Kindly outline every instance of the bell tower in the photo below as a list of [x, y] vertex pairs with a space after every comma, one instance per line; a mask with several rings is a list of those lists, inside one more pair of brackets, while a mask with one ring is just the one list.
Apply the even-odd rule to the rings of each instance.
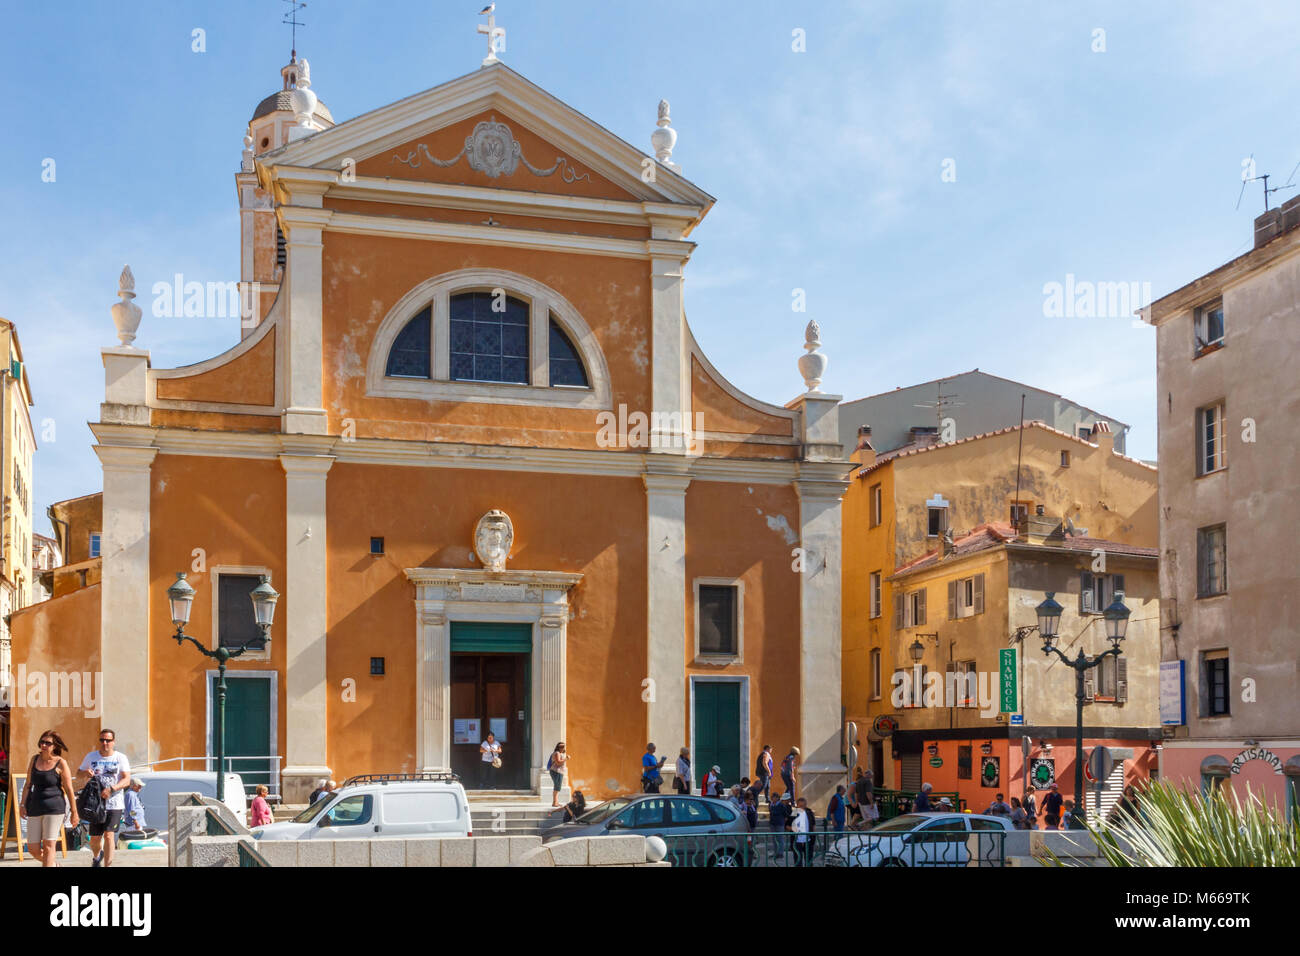
[[246, 129], [240, 171], [235, 175], [240, 212], [241, 236], [241, 299], [248, 311], [241, 320], [241, 338], [251, 333], [261, 322], [273, 304], [278, 293], [286, 258], [284, 237], [277, 223], [271, 195], [259, 187], [256, 170], [257, 157], [289, 142], [331, 127], [334, 123], [331, 113], [311, 88], [310, 66], [307, 60], [298, 58], [292, 49], [290, 61], [281, 68], [282, 88], [267, 96], [257, 105]]

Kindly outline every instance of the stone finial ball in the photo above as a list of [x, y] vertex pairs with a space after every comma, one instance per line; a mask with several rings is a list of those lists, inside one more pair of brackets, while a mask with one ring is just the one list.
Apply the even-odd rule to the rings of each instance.
[[660, 836], [651, 836], [646, 839], [646, 859], [648, 863], [657, 863], [662, 861], [667, 855], [667, 847], [665, 842]]

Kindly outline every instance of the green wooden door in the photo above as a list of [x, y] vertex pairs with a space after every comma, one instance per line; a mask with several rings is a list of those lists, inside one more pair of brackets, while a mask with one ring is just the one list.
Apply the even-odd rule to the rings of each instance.
[[713, 765], [719, 766], [723, 782], [728, 786], [739, 783], [741, 775], [740, 683], [735, 681], [698, 681], [695, 685], [694, 733], [697, 750], [693, 767], [693, 785], [697, 788], [703, 783], [705, 775]]
[[[264, 759], [275, 751], [270, 740], [271, 720], [271, 680], [262, 678], [234, 677], [227, 673], [225, 737], [225, 748], [227, 772], [238, 773], [242, 778], [246, 792], [252, 793], [256, 784], [266, 784], [274, 791], [271, 761]], [[215, 676], [211, 680], [211, 693], [213, 705], [211, 755], [216, 755], [217, 711], [218, 702]]]

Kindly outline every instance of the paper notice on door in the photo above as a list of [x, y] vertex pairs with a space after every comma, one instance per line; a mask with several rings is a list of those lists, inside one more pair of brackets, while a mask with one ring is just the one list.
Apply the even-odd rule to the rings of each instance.
[[453, 744], [479, 744], [480, 719], [453, 719]]
[[506, 732], [507, 722], [507, 718], [490, 718], [489, 723], [489, 727], [490, 731], [495, 737], [498, 742], [505, 742], [507, 738]]

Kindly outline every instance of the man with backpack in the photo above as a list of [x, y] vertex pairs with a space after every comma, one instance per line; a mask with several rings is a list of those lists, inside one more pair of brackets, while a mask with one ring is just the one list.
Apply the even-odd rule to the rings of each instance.
[[99, 735], [99, 749], [86, 755], [79, 768], [78, 781], [86, 777], [88, 781], [78, 802], [78, 811], [89, 823], [90, 844], [93, 856], [92, 867], [111, 866], [114, 854], [117, 831], [125, 811], [125, 800], [123, 792], [131, 783], [129, 760], [123, 755], [115, 752], [115, 731], [103, 728]]

